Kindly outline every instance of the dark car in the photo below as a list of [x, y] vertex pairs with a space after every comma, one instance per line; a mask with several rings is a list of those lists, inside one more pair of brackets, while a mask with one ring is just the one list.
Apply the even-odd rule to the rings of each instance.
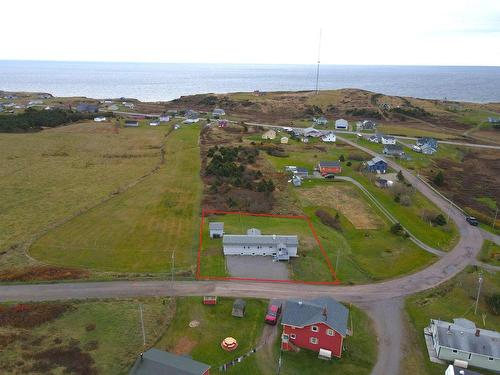
[[466, 216], [466, 220], [470, 225], [474, 226], [478, 226], [479, 224], [478, 220], [475, 217], [469, 216], [467, 218]]
[[334, 179], [335, 177], [335, 175], [333, 174], [326, 174], [322, 176], [326, 179]]
[[271, 303], [268, 308], [265, 319], [265, 323], [272, 325], [276, 325], [278, 321], [281, 314], [282, 308], [282, 307], [281, 303]]

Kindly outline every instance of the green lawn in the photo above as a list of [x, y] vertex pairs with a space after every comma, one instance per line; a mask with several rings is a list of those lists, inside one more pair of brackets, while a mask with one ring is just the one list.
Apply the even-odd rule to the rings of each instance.
[[[199, 204], [201, 195], [200, 160], [198, 141], [200, 126], [184, 126], [169, 135], [165, 143], [165, 162], [160, 169], [129, 190], [118, 196], [51, 231], [34, 243], [30, 251], [31, 255], [40, 260], [57, 265], [83, 267], [103, 271], [134, 272], [155, 272], [170, 271], [172, 255], [175, 251], [175, 266], [178, 271], [193, 272], [197, 247], [197, 230], [199, 223]], [[142, 129], [126, 129], [140, 134]]]
[[333, 281], [331, 273], [309, 226], [307, 221], [302, 219], [296, 219], [269, 217], [252, 216], [232, 214], [230, 215], [212, 215], [205, 218], [205, 224], [203, 230], [203, 246], [201, 256], [201, 266], [200, 268], [202, 276], [229, 276], [226, 271], [224, 257], [222, 250], [222, 239], [209, 239], [208, 223], [211, 221], [220, 221], [224, 222], [224, 230], [226, 234], [245, 234], [248, 229], [253, 228], [257, 228], [261, 230], [263, 234], [296, 234], [299, 238], [299, 257], [291, 260], [288, 265], [291, 279], [305, 281]]
[[483, 244], [483, 246], [479, 255], [479, 260], [483, 261], [483, 262], [498, 266], [500, 266], [500, 246], [490, 241], [486, 240], [485, 240]]
[[[246, 312], [243, 318], [233, 317], [231, 314], [234, 298], [219, 298], [217, 304], [213, 306], [202, 305], [202, 297], [184, 297], [177, 300], [176, 313], [169, 327], [156, 344], [155, 347], [162, 350], [172, 351], [181, 354], [190, 354], [192, 358], [212, 366], [211, 373], [218, 373], [219, 366], [231, 361], [255, 348], [262, 333], [268, 301], [253, 299], [246, 299]], [[238, 348], [231, 352], [224, 351], [220, 345], [223, 339], [229, 336], [234, 337], [238, 343]], [[254, 374], [251, 369], [244, 370], [245, 362], [252, 359], [248, 359], [228, 372], [238, 374]], [[194, 320], [200, 323], [198, 327], [190, 328], [189, 323]]]
[[[32, 328], [17, 328], [6, 325], [0, 326], [0, 338], [2, 345], [0, 352], [0, 366], [2, 374], [47, 373], [62, 374], [64, 366], [53, 365], [52, 371], [36, 365], [36, 360], [31, 357], [47, 349], [56, 351], [55, 361], [83, 367], [85, 357], [90, 356], [91, 360], [90, 367], [95, 369], [99, 374], [126, 374], [140, 352], [144, 350], [140, 319], [139, 304], [142, 304], [147, 347], [153, 345], [158, 338], [159, 332], [164, 331], [175, 308], [169, 299], [155, 299], [149, 298], [140, 300], [113, 300], [70, 303], [70, 309], [58, 318]], [[81, 351], [80, 356], [66, 352], [70, 347]], [[46, 353], [43, 358], [51, 358]]]
[[20, 134], [0, 134], [0, 188], [2, 192], [0, 203], [0, 253], [5, 254], [1, 256], [0, 268], [9, 268], [25, 265], [27, 261], [20, 250], [3, 253], [11, 247], [25, 243], [49, 226], [67, 218], [80, 210], [94, 205], [114, 192], [119, 191], [153, 169], [160, 159], [160, 148], [166, 129], [148, 127], [143, 129], [120, 129], [117, 133], [110, 123], [81, 122], [36, 133]]
[[[450, 321], [454, 318], [464, 317], [475, 322], [478, 327], [498, 331], [500, 330], [500, 316], [492, 314], [485, 301], [485, 297], [495, 293], [500, 293], [500, 273], [489, 273], [483, 271], [482, 275], [484, 279], [477, 315], [474, 315], [474, 305], [478, 283], [479, 272], [475, 268], [470, 267], [448, 282], [434, 289], [417, 294], [407, 299], [406, 306], [410, 321], [410, 339], [414, 346], [404, 361], [406, 373], [421, 375], [440, 375], [444, 372], [445, 366], [434, 364], [429, 361], [423, 334], [424, 327], [428, 326], [431, 318]], [[482, 374], [491, 374], [484, 370], [480, 370]]]
[[334, 145], [321, 144], [325, 152], [303, 145], [297, 145], [288, 147], [288, 157], [277, 157], [266, 155], [277, 171], [283, 171], [285, 166], [290, 165], [305, 167], [311, 170], [322, 160], [338, 160], [342, 154], [347, 160], [342, 165], [343, 170], [342, 175], [350, 176], [359, 182], [377, 198], [391, 213], [395, 217], [419, 239], [430, 246], [444, 250], [452, 248], [458, 239], [458, 233], [455, 225], [451, 223], [443, 227], [437, 227], [431, 226], [420, 217], [425, 209], [439, 214], [438, 208], [420, 193], [416, 192], [412, 198], [412, 205], [407, 207], [395, 202], [388, 189], [381, 189], [375, 186], [366, 175], [358, 171], [361, 162], [353, 160], [350, 167], [346, 165], [349, 155], [364, 156], [370, 160], [369, 156], [354, 148], [341, 143]]

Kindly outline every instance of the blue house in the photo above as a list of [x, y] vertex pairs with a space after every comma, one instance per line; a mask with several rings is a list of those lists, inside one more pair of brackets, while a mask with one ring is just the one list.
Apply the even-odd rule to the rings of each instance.
[[371, 160], [366, 163], [367, 169], [369, 172], [378, 173], [386, 173], [387, 171], [388, 166], [387, 162], [383, 159], [377, 156], [378, 157], [375, 157]]

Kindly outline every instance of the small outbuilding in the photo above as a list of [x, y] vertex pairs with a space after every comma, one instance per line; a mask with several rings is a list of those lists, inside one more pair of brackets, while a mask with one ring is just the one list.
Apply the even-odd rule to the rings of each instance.
[[222, 238], [224, 234], [224, 223], [222, 222], [210, 222], [209, 225], [209, 231], [210, 237], [211, 239], [218, 238]]
[[343, 119], [339, 119], [335, 121], [335, 129], [340, 130], [348, 130], [349, 127], [348, 122], [347, 120]]
[[271, 130], [266, 131], [262, 136], [262, 139], [267, 139], [272, 140], [276, 138], [276, 131], [271, 129]]
[[246, 302], [242, 299], [236, 299], [233, 304], [232, 312], [232, 316], [239, 317], [244, 317], [245, 313], [246, 306]]
[[181, 356], [153, 348], [143, 353], [140, 354], [130, 372], [129, 375], [175, 374], [180, 375], [209, 375], [210, 366], [206, 364], [196, 361], [186, 356]]
[[201, 302], [205, 305], [216, 305], [217, 303], [217, 296], [203, 296], [203, 302]]
[[139, 127], [139, 121], [135, 120], [126, 120], [125, 123], [125, 127]]
[[289, 140], [289, 138], [287, 137], [281, 137], [280, 142], [282, 144], [288, 144]]

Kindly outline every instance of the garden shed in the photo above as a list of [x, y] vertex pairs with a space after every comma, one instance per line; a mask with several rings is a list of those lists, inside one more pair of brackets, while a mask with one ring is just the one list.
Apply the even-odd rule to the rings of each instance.
[[246, 305], [246, 302], [242, 299], [236, 299], [233, 304], [232, 312], [232, 316], [239, 317], [244, 317]]

